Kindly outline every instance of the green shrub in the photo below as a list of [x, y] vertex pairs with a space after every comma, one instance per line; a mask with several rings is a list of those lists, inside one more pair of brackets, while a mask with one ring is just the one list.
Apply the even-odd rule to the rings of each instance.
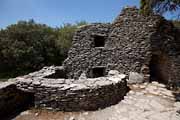
[[73, 34], [79, 24], [73, 25], [69, 24], [65, 24], [65, 25], [55, 29], [43, 24], [38, 24], [36, 23], [32, 20], [31, 20], [27, 22], [25, 21], [20, 21], [16, 24], [11, 25], [6, 28], [7, 29], [0, 30], [0, 77], [12, 77], [36, 70], [40, 69], [44, 66], [55, 65], [61, 65], [62, 61], [67, 57], [67, 52], [71, 44]]

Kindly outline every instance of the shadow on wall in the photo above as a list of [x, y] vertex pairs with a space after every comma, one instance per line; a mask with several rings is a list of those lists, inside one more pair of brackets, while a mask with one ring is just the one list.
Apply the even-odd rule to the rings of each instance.
[[45, 77], [46, 78], [52, 78], [56, 79], [61, 78], [67, 79], [67, 74], [65, 70], [63, 69], [57, 69], [59, 70], [55, 70], [55, 73]]
[[175, 93], [174, 94], [175, 98], [177, 102], [180, 102], [180, 90]]
[[154, 54], [151, 59], [149, 69], [150, 67], [150, 79], [151, 83], [153, 81], [157, 81], [161, 83], [166, 84], [166, 86], [168, 89], [172, 89], [174, 92], [175, 99], [176, 101], [180, 101], [180, 88], [179, 88], [175, 86], [172, 87], [174, 88], [171, 88], [173, 84], [171, 84], [171, 79], [173, 79], [174, 73], [173, 69], [174, 69], [172, 64], [171, 61], [171, 60], [167, 55], [163, 54]]
[[106, 67], [102, 66], [99, 66], [92, 68], [89, 73], [88, 76], [89, 78], [93, 78], [104, 77], [106, 75], [105, 70], [106, 72]]
[[162, 54], [154, 54], [151, 59], [149, 69], [150, 67], [150, 81], [157, 81], [161, 83], [168, 84], [170, 78], [170, 74], [171, 70], [170, 72], [171, 67], [169, 66], [171, 66], [170, 61], [166, 55]]
[[5, 88], [0, 90], [1, 97], [0, 98], [0, 119], [3, 120], [10, 120], [16, 116], [21, 112], [29, 108], [34, 106], [34, 94], [32, 93], [26, 92], [16, 89], [16, 86], [15, 85], [11, 85]]

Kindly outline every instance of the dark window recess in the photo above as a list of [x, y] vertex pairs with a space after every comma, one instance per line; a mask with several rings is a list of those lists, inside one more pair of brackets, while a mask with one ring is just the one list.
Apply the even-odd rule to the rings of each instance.
[[94, 36], [94, 47], [104, 47], [105, 45], [105, 37], [103, 36]]
[[95, 67], [97, 68], [93, 68], [92, 71], [92, 78], [102, 77], [105, 76], [105, 67]]

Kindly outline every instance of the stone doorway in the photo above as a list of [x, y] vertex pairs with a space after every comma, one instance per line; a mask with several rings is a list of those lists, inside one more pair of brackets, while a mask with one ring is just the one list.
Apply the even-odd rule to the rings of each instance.
[[162, 54], [158, 55], [159, 54], [154, 54], [154, 56], [153, 54], [149, 65], [150, 73], [150, 79], [151, 83], [153, 81], [157, 81], [161, 83], [167, 84], [169, 80], [170, 76], [170, 62], [167, 56], [166, 56]]

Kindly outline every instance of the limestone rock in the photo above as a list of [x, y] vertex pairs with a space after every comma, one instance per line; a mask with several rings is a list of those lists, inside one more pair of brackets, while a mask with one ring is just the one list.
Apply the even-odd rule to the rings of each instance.
[[84, 72], [80, 75], [79, 80], [83, 80], [87, 79], [86, 73]]
[[119, 75], [119, 72], [116, 70], [111, 70], [108, 72], [108, 76], [115, 76]]
[[139, 83], [143, 83], [144, 81], [144, 76], [143, 75], [136, 72], [130, 72], [129, 74], [129, 78], [128, 83], [130, 84]]

